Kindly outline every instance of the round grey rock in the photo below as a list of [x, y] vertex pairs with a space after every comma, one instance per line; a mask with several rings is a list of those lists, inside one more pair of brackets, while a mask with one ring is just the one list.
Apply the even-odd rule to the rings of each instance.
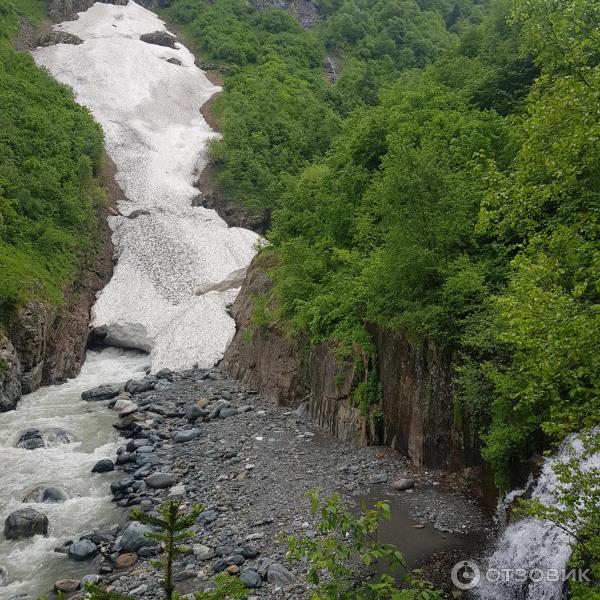
[[30, 508], [24, 508], [13, 512], [5, 520], [4, 534], [7, 539], [15, 540], [24, 539], [37, 535], [47, 535], [49, 523], [47, 516]]

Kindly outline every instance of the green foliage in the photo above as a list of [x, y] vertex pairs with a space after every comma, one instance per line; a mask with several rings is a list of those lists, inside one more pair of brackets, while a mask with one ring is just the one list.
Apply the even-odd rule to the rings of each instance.
[[[0, 46], [0, 323], [7, 323], [16, 308], [31, 298], [44, 298], [56, 303], [61, 302], [63, 288], [72, 283], [82, 265], [94, 255], [96, 247], [93, 237], [96, 227], [95, 205], [103, 198], [92, 175], [99, 169], [102, 150], [102, 134], [87, 110], [77, 105], [70, 90], [52, 79], [48, 73], [36, 67], [30, 56], [14, 51], [8, 42]], [[4, 16], [2, 33], [5, 37], [14, 34], [18, 19], [23, 17], [40, 18], [42, 3], [31, 0], [17, 4], [1, 0], [0, 10]]]
[[373, 509], [365, 509], [357, 516], [341, 508], [339, 497], [335, 496], [321, 500], [317, 491], [306, 494], [310, 498], [312, 515], [320, 514], [319, 537], [301, 537], [289, 536], [286, 541], [289, 547], [287, 558], [293, 560], [308, 560], [307, 582], [312, 588], [311, 599], [316, 600], [373, 600], [377, 599], [398, 600], [441, 600], [442, 595], [427, 582], [418, 577], [418, 572], [406, 578], [406, 587], [398, 588], [392, 576], [387, 574], [375, 579], [367, 569], [375, 563], [388, 566], [392, 573], [405, 562], [401, 553], [394, 545], [377, 543], [377, 533], [380, 521], [390, 519], [390, 508], [386, 502], [377, 502]]
[[[600, 412], [600, 364], [596, 345], [600, 335], [600, 287], [600, 248], [598, 239], [600, 183], [600, 121], [598, 117], [600, 69], [586, 49], [600, 32], [600, 23], [594, 16], [597, 6], [592, 2], [565, 2], [553, 6], [540, 2], [516, 2], [516, 19], [522, 26], [525, 47], [534, 51], [543, 73], [530, 94], [522, 144], [509, 169], [491, 164], [486, 175], [488, 182], [478, 227], [481, 234], [512, 255], [506, 286], [490, 300], [489, 317], [465, 335], [465, 345], [477, 348], [469, 367], [471, 384], [478, 378], [480, 385], [473, 388], [470, 396], [487, 394], [492, 400], [486, 416], [491, 422], [484, 435], [483, 455], [495, 468], [500, 486], [507, 487], [510, 468], [535, 450], [555, 447], [568, 433], [597, 423]], [[580, 23], [573, 55], [560, 53], [556, 46], [581, 16], [581, 10], [596, 26], [586, 28]], [[557, 36], [538, 37], [536, 31], [557, 31]], [[492, 328], [485, 337], [481, 332], [483, 327]], [[487, 351], [480, 343], [486, 339]]]
[[194, 535], [188, 528], [194, 524], [204, 507], [196, 504], [190, 511], [185, 514], [181, 512], [181, 501], [167, 500], [158, 507], [156, 515], [136, 509], [132, 510], [132, 518], [142, 523], [155, 528], [159, 531], [146, 534], [147, 537], [161, 542], [164, 549], [162, 563], [163, 580], [161, 582], [167, 600], [172, 600], [175, 589], [173, 578], [173, 561], [182, 553], [181, 544]]
[[[600, 510], [600, 469], [589, 465], [590, 459], [600, 451], [600, 436], [597, 432], [589, 431], [580, 435], [580, 440], [570, 447], [570, 455], [567, 460], [555, 461], [552, 465], [558, 484], [552, 504], [543, 504], [539, 498], [520, 500], [518, 510], [523, 513], [548, 522], [565, 531], [572, 537], [572, 553], [570, 559], [570, 567], [589, 570], [590, 578], [596, 582], [600, 581]], [[571, 592], [570, 597], [576, 600], [593, 600], [598, 598], [598, 589], [595, 584], [582, 581], [569, 581]], [[575, 450], [576, 443], [583, 445], [581, 449]]]
[[[598, 246], [600, 182], [600, 9], [594, 0], [494, 0], [487, 2], [436, 0], [322, 0], [318, 5], [325, 18], [306, 33], [279, 10], [260, 12], [237, 0], [218, 0], [214, 3], [175, 0], [168, 15], [180, 21], [210, 59], [227, 62], [232, 69], [217, 107], [224, 136], [211, 149], [221, 188], [234, 199], [272, 215], [269, 252], [274, 258], [272, 293], [258, 301], [253, 330], [273, 324], [289, 334], [304, 336], [312, 344], [334, 340], [342, 359], [367, 365], [357, 378], [353, 398], [361, 408], [375, 410], [378, 397], [373, 343], [367, 330], [370, 323], [401, 331], [417, 344], [427, 337], [455, 351], [455, 418], [480, 437], [482, 456], [493, 466], [499, 486], [508, 487], [513, 467], [533, 452], [553, 449], [569, 432], [595, 424], [600, 413], [599, 304], [600, 257]], [[335, 83], [327, 85], [319, 68], [326, 54], [342, 69]]]
[[[166, 500], [157, 508], [156, 513], [146, 513], [138, 509], [133, 509], [131, 515], [133, 519], [152, 527], [154, 531], [147, 533], [146, 537], [158, 541], [163, 548], [163, 556], [162, 561], [158, 561], [155, 566], [161, 569], [163, 576], [161, 584], [167, 600], [179, 600], [180, 596], [175, 590], [173, 579], [173, 564], [175, 559], [183, 553], [182, 544], [194, 536], [193, 532], [188, 529], [196, 522], [199, 514], [205, 509], [200, 505], [194, 505], [188, 512], [183, 512], [180, 501]], [[231, 576], [227, 573], [220, 573], [212, 579], [203, 591], [194, 594], [195, 600], [242, 600], [248, 596], [248, 592], [238, 578]], [[128, 596], [106, 590], [95, 584], [87, 583], [86, 588], [89, 600], [133, 600]]]
[[244, 586], [240, 579], [230, 575], [226, 572], [221, 572], [212, 579], [207, 591], [197, 592], [194, 595], [194, 600], [243, 600], [248, 597], [249, 591]]

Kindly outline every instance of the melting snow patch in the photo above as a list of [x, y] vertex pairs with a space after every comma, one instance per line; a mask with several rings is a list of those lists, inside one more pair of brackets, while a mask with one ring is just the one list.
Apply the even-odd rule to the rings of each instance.
[[[117, 180], [129, 200], [118, 205], [123, 216], [110, 218], [117, 263], [112, 280], [99, 295], [92, 316], [94, 327], [103, 327], [108, 343], [151, 351], [153, 372], [164, 367], [212, 366], [220, 359], [236, 328], [227, 310], [239, 290], [223, 285], [233, 273], [247, 267], [255, 253], [259, 237], [251, 231], [229, 227], [214, 211], [190, 205], [197, 192], [192, 183], [206, 164], [206, 144], [215, 135], [198, 110], [218, 90], [194, 64], [193, 55], [179, 43], [175, 49], [145, 43], [139, 39], [141, 34], [165, 30], [163, 21], [131, 0], [126, 6], [97, 3], [76, 20], [57, 25], [59, 30], [78, 35], [84, 42], [77, 46], [61, 44], [35, 50], [35, 62], [47, 68], [56, 78], [72, 87], [79, 102], [89, 108], [104, 130], [107, 152], [117, 165]], [[177, 59], [182, 65], [169, 64], [168, 59]], [[198, 297], [197, 290], [211, 290]], [[137, 219], [125, 218], [136, 211]]]

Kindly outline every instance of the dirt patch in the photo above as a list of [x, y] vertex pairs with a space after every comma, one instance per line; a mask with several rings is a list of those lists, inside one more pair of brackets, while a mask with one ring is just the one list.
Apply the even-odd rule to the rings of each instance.
[[218, 98], [222, 92], [216, 92], [208, 101], [204, 103], [200, 109], [201, 113], [208, 124], [214, 131], [219, 131], [219, 122], [214, 110], [215, 104]]

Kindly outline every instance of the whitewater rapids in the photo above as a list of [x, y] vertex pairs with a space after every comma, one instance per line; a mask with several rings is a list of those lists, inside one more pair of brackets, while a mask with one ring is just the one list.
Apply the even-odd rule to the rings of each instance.
[[[200, 113], [200, 107], [218, 90], [194, 64], [193, 55], [180, 43], [173, 49], [140, 41], [141, 34], [165, 30], [165, 25], [156, 15], [131, 1], [125, 6], [97, 3], [74, 20], [57, 25], [55, 29], [76, 35], [84, 41], [80, 45], [60, 44], [34, 50], [34, 58], [38, 65], [46, 67], [55, 78], [73, 88], [78, 102], [88, 108], [104, 130], [106, 151], [117, 166], [117, 181], [128, 199], [118, 206], [121, 215], [109, 218], [117, 262], [112, 279], [99, 295], [92, 314], [92, 326], [107, 331], [106, 344], [150, 351], [153, 372], [164, 367], [179, 369], [192, 366], [209, 367], [219, 361], [235, 332], [235, 323], [226, 311], [239, 290], [215, 291], [197, 295], [197, 291], [227, 280], [230, 274], [248, 266], [255, 253], [259, 237], [249, 230], [228, 227], [215, 211], [190, 205], [199, 192], [192, 184], [206, 164], [206, 145], [215, 135]], [[181, 66], [167, 60], [177, 58]]]

